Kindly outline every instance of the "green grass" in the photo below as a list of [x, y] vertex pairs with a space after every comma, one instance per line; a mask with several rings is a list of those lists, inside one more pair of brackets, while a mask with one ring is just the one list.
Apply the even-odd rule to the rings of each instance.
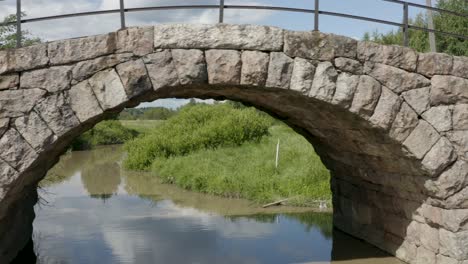
[[136, 130], [125, 127], [117, 120], [106, 120], [99, 123], [93, 128], [78, 137], [72, 142], [71, 146], [72, 150], [83, 150], [95, 148], [97, 146], [102, 145], [106, 145], [121, 144], [129, 140], [135, 138], [139, 134]]
[[[179, 186], [191, 190], [228, 197], [245, 198], [261, 203], [269, 202], [285, 198], [292, 198], [288, 203], [299, 206], [313, 206], [314, 200], [321, 199], [331, 200], [331, 195], [329, 183], [330, 176], [328, 171], [324, 166], [310, 144], [301, 136], [285, 125], [280, 124], [269, 127], [270, 136], [265, 136], [258, 142], [248, 142], [238, 146], [224, 147], [212, 149], [203, 149], [181, 156], [172, 156], [168, 158], [158, 157], [154, 161], [150, 170], [167, 182], [174, 183]], [[280, 140], [280, 151], [279, 168], [275, 170], [275, 152], [278, 139]]]
[[124, 127], [138, 131], [141, 134], [146, 134], [153, 129], [161, 125], [161, 124], [165, 122], [164, 120], [120, 120], [121, 123]]

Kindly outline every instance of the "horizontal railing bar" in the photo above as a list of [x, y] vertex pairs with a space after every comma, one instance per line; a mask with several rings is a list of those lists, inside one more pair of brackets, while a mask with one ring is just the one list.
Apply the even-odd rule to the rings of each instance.
[[371, 18], [353, 15], [339, 13], [326, 11], [319, 11], [320, 14], [332, 16], [348, 18], [357, 20], [361, 20], [366, 21], [373, 22], [395, 26], [401, 27], [405, 24], [390, 21], [378, 19]]
[[393, 3], [404, 4], [406, 3], [407, 4], [410, 6], [416, 7], [424, 9], [432, 10], [434, 11], [441, 12], [457, 16], [468, 18], [468, 14], [463, 14], [448, 10], [428, 6], [420, 4], [414, 3], [398, 0], [382, 0], [384, 1]]
[[[121, 9], [113, 9], [109, 10], [93, 11], [58, 15], [43, 17], [25, 19], [21, 19], [21, 23], [28, 23], [51, 20], [75, 17], [98, 15], [119, 13]], [[124, 9], [125, 12], [139, 12], [146, 11], [167, 10], [190, 9], [218, 9], [220, 5], [179, 5], [175, 6], [165, 6], [149, 7], [127, 8]], [[282, 11], [291, 12], [308, 13], [312, 14], [316, 11], [312, 9], [292, 8], [285, 7], [265, 6], [237, 5], [225, 5], [224, 9], [240, 9], [263, 10]], [[327, 11], [319, 11], [320, 14], [324, 15], [347, 18], [378, 23], [400, 27], [404, 27], [404, 24], [390, 21], [366, 17], [347, 14]], [[454, 33], [445, 32], [436, 30], [427, 29], [427, 28], [409, 25], [410, 28], [427, 32], [432, 32], [463, 39], [468, 39], [468, 36], [461, 35]], [[6, 23], [0, 23], [0, 26], [15, 25], [16, 21]], [[382, 0], [385, 1], [399, 3], [405, 3], [404, 1], [394, 0]], [[414, 6], [419, 6], [416, 4], [411, 4]], [[449, 11], [450, 13], [459, 14]], [[421, 7], [427, 7], [426, 5]]]
[[411, 29], [422, 30], [420, 31], [430, 32], [438, 34], [441, 34], [457, 38], [459, 38], [463, 39], [468, 40], [468, 36], [466, 36], [454, 33], [447, 32], [431, 29], [417, 26], [411, 25], [409, 25], [407, 26]]

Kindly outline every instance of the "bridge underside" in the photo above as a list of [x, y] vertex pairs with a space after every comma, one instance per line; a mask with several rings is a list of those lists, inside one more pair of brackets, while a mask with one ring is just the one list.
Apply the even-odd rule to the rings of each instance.
[[419, 54], [409, 49], [395, 46], [383, 46], [316, 32], [291, 32], [269, 27], [221, 25], [212, 26], [163, 25], [154, 27], [133, 28], [105, 35], [56, 42], [0, 53], [0, 228], [0, 261], [9, 261], [29, 239], [36, 195], [35, 187], [73, 139], [109, 115], [140, 103], [161, 98], [207, 98], [236, 100], [259, 108], [284, 121], [309, 140], [332, 175], [334, 225], [343, 231], [363, 239], [409, 263], [468, 263], [468, 135], [468, 58], [436, 54]]

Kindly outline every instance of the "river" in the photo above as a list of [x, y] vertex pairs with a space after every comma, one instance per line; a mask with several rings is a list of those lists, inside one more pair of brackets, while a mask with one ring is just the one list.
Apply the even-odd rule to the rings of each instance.
[[316, 212], [306, 208], [284, 207], [260, 208], [248, 201], [240, 199], [227, 199], [186, 191], [174, 186], [160, 183], [158, 179], [146, 173], [127, 172], [119, 166], [125, 154], [120, 146], [109, 146], [94, 150], [73, 152], [63, 155], [59, 163], [49, 171], [48, 176], [41, 182], [40, 201], [35, 208], [36, 216], [32, 241], [37, 263], [100, 263], [280, 263], [292, 263], [401, 264], [398, 260], [369, 245], [344, 234], [332, 228], [332, 214], [328, 212]]

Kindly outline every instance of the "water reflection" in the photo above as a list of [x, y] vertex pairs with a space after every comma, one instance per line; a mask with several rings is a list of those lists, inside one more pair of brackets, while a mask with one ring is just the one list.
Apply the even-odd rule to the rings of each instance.
[[261, 209], [244, 200], [226, 199], [184, 191], [173, 186], [161, 184], [156, 178], [144, 173], [129, 173], [119, 167], [123, 153], [119, 147], [109, 147], [91, 151], [76, 152], [65, 155], [60, 162], [51, 172], [47, 180], [45, 197], [50, 206], [36, 208], [34, 247], [39, 263], [336, 263], [400, 263], [370, 246], [331, 229], [332, 217], [330, 213], [305, 212], [304, 208], [279, 208]]

